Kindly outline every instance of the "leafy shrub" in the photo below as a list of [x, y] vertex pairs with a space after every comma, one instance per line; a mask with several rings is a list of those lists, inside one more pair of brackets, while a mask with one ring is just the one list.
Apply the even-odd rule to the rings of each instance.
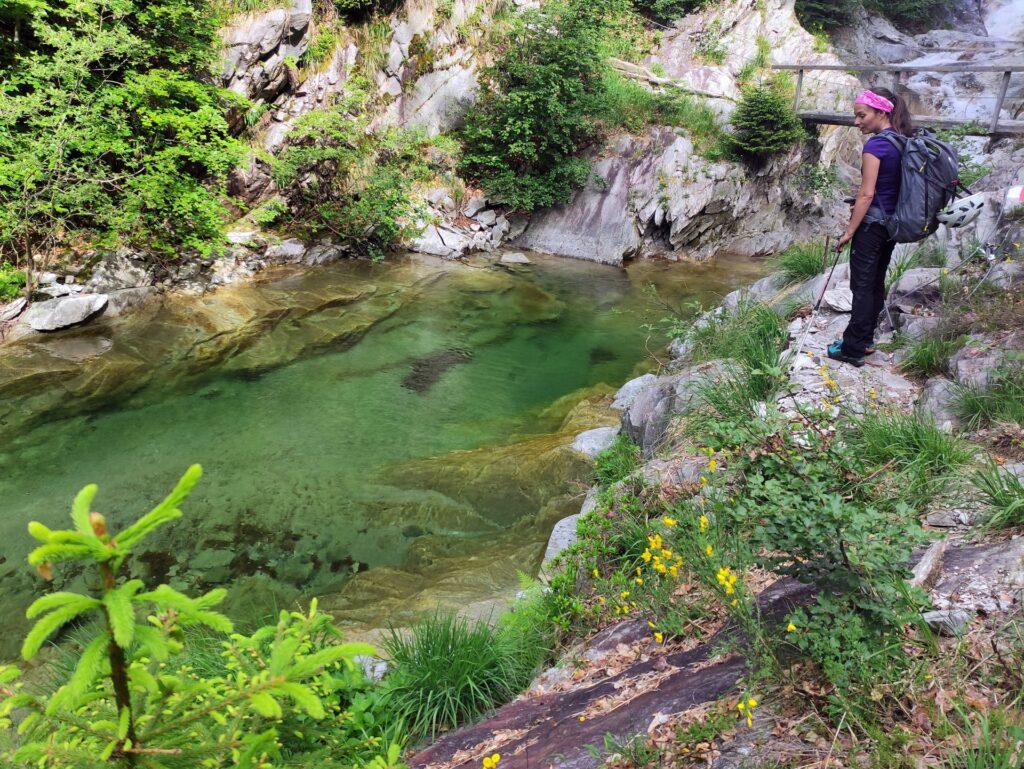
[[796, 284], [817, 276], [823, 272], [823, 258], [828, 256], [825, 252], [824, 244], [819, 242], [793, 244], [774, 259], [775, 264], [780, 274], [780, 280], [785, 285]]
[[469, 179], [482, 185], [489, 196], [519, 210], [533, 210], [563, 202], [589, 178], [590, 164], [580, 153], [597, 138], [598, 130], [590, 116], [597, 112], [605, 68], [601, 49], [606, 9], [603, 4], [571, 0], [547, 4], [540, 9], [528, 11], [517, 17], [502, 44], [494, 65], [482, 72], [480, 100], [468, 113], [462, 135], [464, 146], [462, 169]]
[[339, 41], [337, 33], [328, 25], [323, 25], [317, 29], [312, 40], [299, 59], [299, 66], [308, 67], [322, 64], [334, 50]]
[[629, 475], [640, 465], [640, 453], [639, 448], [627, 434], [621, 432], [615, 439], [612, 445], [598, 454], [596, 458], [596, 473], [598, 483], [603, 487], [611, 486]]
[[745, 88], [740, 102], [731, 117], [732, 131], [728, 136], [728, 143], [732, 151], [739, 156], [757, 163], [762, 163], [773, 154], [790, 148], [804, 139], [806, 134], [800, 121], [787, 98], [777, 84], [769, 83]]
[[703, 7], [707, 4], [707, 0], [633, 0], [633, 5], [638, 12], [661, 24], [668, 24], [682, 17]]
[[252, 211], [250, 216], [254, 223], [264, 227], [273, 225], [275, 223], [288, 213], [288, 207], [284, 200], [277, 198], [268, 201]]
[[965, 422], [967, 427], [971, 429], [997, 422], [1010, 422], [1024, 426], [1024, 365], [1019, 363], [1005, 364], [993, 373], [986, 387], [961, 386], [956, 390], [953, 407], [956, 412]]
[[225, 211], [221, 200], [227, 173], [244, 156], [244, 143], [231, 136], [225, 114], [228, 105], [241, 106], [243, 99], [213, 86], [208, 69], [219, 47], [216, 14], [210, 4], [196, 0], [126, 1], [112, 7], [98, 0], [86, 0], [71, 8], [47, 2], [25, 4], [18, 45], [11, 46], [15, 59], [0, 58], [0, 157], [5, 158], [0, 180], [0, 249], [41, 253], [71, 239], [107, 244], [122, 241], [167, 254], [178, 254], [183, 247], [207, 252], [218, 246]]
[[430, 170], [424, 159], [430, 140], [420, 133], [390, 129], [368, 136], [366, 132], [365, 92], [354, 82], [343, 101], [331, 109], [313, 111], [300, 119], [291, 133], [289, 145], [279, 156], [273, 168], [274, 179], [290, 199], [291, 226], [306, 230], [313, 237], [329, 235], [347, 244], [359, 253], [379, 260], [400, 241], [419, 232], [414, 222], [425, 213], [425, 208], [412, 199], [412, 185], [429, 177]]
[[26, 282], [26, 273], [11, 266], [10, 264], [4, 262], [0, 264], [0, 300], [9, 300], [18, 296]]
[[881, 14], [899, 24], [904, 24], [915, 28], [932, 19], [944, 9], [952, 5], [951, 0], [864, 0], [864, 7], [870, 11]]
[[1024, 525], [1024, 483], [1015, 475], [999, 467], [990, 459], [986, 466], [976, 471], [972, 476], [973, 483], [980, 492], [990, 508], [990, 514], [986, 522], [988, 528], [1000, 528]]
[[149, 591], [139, 579], [123, 580], [120, 571], [135, 546], [159, 527], [181, 517], [180, 505], [202, 474], [197, 464], [188, 470], [171, 493], [150, 512], [115, 534], [109, 533], [104, 515], [90, 511], [97, 487], [88, 485], [76, 497], [72, 507], [73, 530], [53, 530], [33, 521], [28, 532], [42, 543], [28, 557], [44, 579], [52, 577], [53, 564], [69, 561], [88, 564], [96, 569], [95, 594], [57, 592], [41, 597], [28, 608], [27, 617], [40, 617], [25, 639], [21, 656], [32, 660], [44, 642], [69, 623], [99, 618], [70, 676], [57, 690], [38, 695], [16, 683], [20, 671], [14, 666], [0, 667], [0, 720], [6, 729], [15, 710], [27, 713], [20, 723], [16, 743], [5, 757], [8, 766], [80, 767], [100, 761], [112, 766], [193, 767], [209, 762], [253, 769], [296, 746], [292, 734], [282, 735], [281, 724], [293, 731], [325, 717], [324, 700], [338, 696], [330, 672], [359, 654], [374, 654], [372, 646], [323, 642], [330, 622], [312, 605], [308, 613], [281, 613], [279, 621], [248, 636], [232, 633], [221, 654], [223, 673], [201, 676], [188, 667], [167, 664], [182, 651], [183, 632], [201, 625], [223, 634], [232, 632], [231, 622], [213, 609], [226, 595], [222, 588], [193, 599], [163, 584]]
[[392, 715], [404, 722], [410, 733], [417, 737], [434, 738], [441, 732], [475, 719], [495, 707], [514, 698], [529, 682], [538, 661], [530, 638], [496, 630], [484, 622], [474, 622], [448, 614], [438, 614], [414, 626], [407, 634], [393, 629], [383, 643], [393, 665], [384, 682], [383, 698]]
[[852, 22], [860, 5], [859, 0], [796, 0], [795, 9], [798, 20], [804, 28], [811, 31], [836, 29]]

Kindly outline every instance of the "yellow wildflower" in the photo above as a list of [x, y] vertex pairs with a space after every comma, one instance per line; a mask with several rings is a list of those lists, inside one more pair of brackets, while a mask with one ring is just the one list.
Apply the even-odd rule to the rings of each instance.
[[592, 575], [595, 579], [600, 577], [599, 576], [599, 572], [597, 568], [592, 569]]
[[661, 549], [661, 557], [665, 559], [669, 559], [673, 557], [673, 551], [666, 549]]
[[599, 604], [603, 606], [604, 605], [606, 604], [606, 599], [602, 596], [598, 596], [598, 600]]
[[787, 632], [793, 632], [797, 630], [797, 627], [791, 622], [787, 625], [787, 629], [786, 627]]
[[655, 632], [654, 634], [654, 638], [655, 640], [658, 644], [662, 644], [664, 639], [663, 637], [663, 633], [659, 632]]
[[701, 476], [700, 479], [700, 486], [704, 487], [708, 484], [708, 480], [705, 476]]
[[629, 591], [622, 591], [620, 594], [620, 599], [624, 600], [629, 597], [630, 594]]
[[662, 574], [665, 574], [668, 570], [664, 563], [659, 562], [655, 567], [658, 572]]
[[713, 553], [713, 548], [710, 544], [705, 547], [705, 551], [708, 556], [711, 556]]
[[642, 559], [645, 563], [650, 562], [651, 558], [652, 558], [652, 554], [649, 549], [645, 549], [645, 550], [642, 554]]
[[701, 515], [699, 519], [699, 525], [702, 532], [707, 530], [709, 526], [709, 520], [706, 515]]
[[644, 584], [644, 580], [642, 578], [638, 577], [636, 578], [635, 579], [635, 583], [638, 585], [642, 585]]
[[581, 722], [581, 723], [585, 721], [585, 716], [581, 715], [578, 718], [579, 722]]
[[732, 607], [736, 607], [738, 604], [738, 599], [733, 599], [730, 603], [730, 604]]
[[482, 761], [482, 765], [483, 769], [494, 769], [497, 765], [501, 757], [499, 753], [495, 753], [490, 756], [484, 757]]
[[708, 466], [708, 473], [714, 473], [717, 467], [717, 463], [715, 459], [710, 459]]
[[677, 525], [677, 520], [669, 516], [663, 516], [662, 523], [666, 526], [671, 528]]
[[678, 566], [672, 565], [674, 566], [669, 567], [669, 571], [670, 575], [674, 578], [678, 578], [679, 574], [679, 570]]

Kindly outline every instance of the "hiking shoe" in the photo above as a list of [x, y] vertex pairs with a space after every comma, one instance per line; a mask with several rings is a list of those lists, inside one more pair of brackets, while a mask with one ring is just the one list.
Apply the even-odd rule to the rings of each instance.
[[863, 366], [865, 362], [863, 358], [849, 355], [842, 351], [842, 340], [838, 340], [827, 347], [827, 354], [829, 358], [852, 365], [859, 368]]

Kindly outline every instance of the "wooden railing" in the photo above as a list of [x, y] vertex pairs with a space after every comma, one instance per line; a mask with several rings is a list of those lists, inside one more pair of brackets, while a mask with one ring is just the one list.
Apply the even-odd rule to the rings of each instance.
[[979, 135], [1024, 134], [1024, 120], [999, 120], [1012, 75], [1024, 72], [1024, 62], [1018, 63], [909, 65], [894, 64], [888, 65], [868, 65], [788, 64], [774, 65], [771, 69], [797, 72], [794, 102], [794, 109], [802, 119], [812, 123], [839, 125], [853, 125], [853, 113], [800, 111], [800, 99], [805, 71], [836, 71], [858, 74], [887, 73], [893, 75], [892, 90], [896, 92], [904, 73], [1002, 73], [994, 107], [988, 125], [979, 129], [974, 126], [979, 121], [940, 116], [914, 116], [915, 124], [939, 128], [968, 127], [968, 131]]

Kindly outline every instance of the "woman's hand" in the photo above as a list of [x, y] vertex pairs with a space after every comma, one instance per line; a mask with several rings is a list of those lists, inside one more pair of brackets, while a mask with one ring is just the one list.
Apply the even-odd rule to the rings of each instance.
[[839, 237], [836, 243], [835, 249], [837, 252], [842, 250], [847, 243], [853, 238], [854, 231], [847, 230]]

